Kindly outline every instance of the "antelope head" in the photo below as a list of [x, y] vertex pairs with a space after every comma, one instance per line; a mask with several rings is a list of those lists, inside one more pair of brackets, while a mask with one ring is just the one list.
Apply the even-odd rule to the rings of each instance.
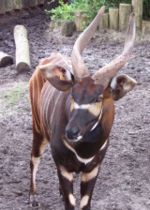
[[123, 51], [121, 54], [108, 64], [92, 74], [90, 72], [86, 66], [83, 60], [81, 55], [84, 49], [87, 45], [96, 30], [101, 17], [102, 17], [105, 9], [103, 6], [99, 11], [95, 18], [91, 23], [85, 30], [77, 39], [73, 47], [71, 58], [64, 57], [59, 53], [53, 53], [49, 58], [45, 59], [40, 63], [39, 67], [44, 73], [46, 77], [54, 87], [61, 91], [70, 91], [69, 98], [69, 110], [68, 121], [65, 133], [68, 140], [73, 142], [82, 141], [83, 137], [89, 133], [94, 131], [99, 123], [105, 124], [106, 135], [106, 139], [107, 138], [112, 125], [114, 114], [114, 100], [118, 100], [131, 90], [132, 90], [136, 83], [134, 79], [124, 74], [122, 75], [117, 75], [119, 70], [125, 65], [132, 56], [132, 49], [134, 44], [135, 36], [135, 19], [133, 14], [130, 15], [126, 39]]

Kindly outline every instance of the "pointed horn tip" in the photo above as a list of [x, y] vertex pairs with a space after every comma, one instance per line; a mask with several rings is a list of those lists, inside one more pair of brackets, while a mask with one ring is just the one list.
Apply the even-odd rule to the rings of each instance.
[[99, 11], [99, 14], [104, 14], [105, 10], [105, 6], [102, 6]]

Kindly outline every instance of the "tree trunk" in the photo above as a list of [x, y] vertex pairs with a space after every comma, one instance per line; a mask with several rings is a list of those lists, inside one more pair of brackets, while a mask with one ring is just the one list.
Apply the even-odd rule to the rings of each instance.
[[118, 30], [119, 24], [119, 9], [117, 8], [109, 8], [109, 23], [110, 29], [117, 30]]
[[129, 17], [129, 16], [131, 12], [131, 4], [120, 4], [119, 7], [119, 30], [122, 31], [126, 30], [128, 25]]
[[9, 55], [8, 54], [1, 51], [0, 52], [0, 67], [4, 67], [10, 65], [14, 64], [13, 63], [13, 58]]
[[27, 32], [26, 28], [22, 25], [16, 25], [14, 29], [14, 36], [16, 47], [16, 68], [18, 72], [21, 72], [30, 70], [30, 59], [29, 48], [29, 44], [27, 36]]

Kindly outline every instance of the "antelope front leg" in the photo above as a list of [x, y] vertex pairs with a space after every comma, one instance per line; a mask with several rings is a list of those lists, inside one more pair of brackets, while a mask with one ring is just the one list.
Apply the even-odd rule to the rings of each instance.
[[91, 208], [91, 200], [93, 191], [97, 177], [99, 169], [99, 166], [95, 166], [91, 171], [86, 172], [82, 172], [81, 177], [81, 195], [80, 210], [90, 210]]
[[58, 174], [60, 187], [61, 193], [62, 194], [65, 205], [65, 210], [74, 210], [75, 208], [76, 201], [74, 196], [73, 193], [73, 173], [69, 172], [68, 172], [66, 168], [62, 166], [61, 166], [56, 170], [58, 170]]

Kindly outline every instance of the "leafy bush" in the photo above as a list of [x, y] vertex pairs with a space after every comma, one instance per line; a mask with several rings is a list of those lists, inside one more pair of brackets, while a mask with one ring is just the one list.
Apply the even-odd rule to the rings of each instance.
[[66, 4], [61, 0], [59, 2], [59, 6], [54, 9], [50, 10], [51, 11], [46, 11], [47, 14], [50, 15], [52, 20], [74, 20], [74, 16], [75, 6], [74, 4]]
[[[77, 10], [81, 10], [86, 13], [87, 16], [89, 21], [90, 22], [96, 14], [98, 10], [102, 5], [106, 5], [106, 9], [108, 9], [110, 7], [118, 7], [120, 3], [130, 3], [133, 1], [131, 0], [70, 0], [71, 3], [69, 4], [65, 4], [63, 0], [59, 0], [59, 4], [61, 5], [56, 8], [51, 10], [52, 11], [47, 11], [48, 14], [50, 14], [51, 18], [57, 20], [57, 19], [68, 20], [73, 20], [74, 18], [74, 12]], [[144, 8], [143, 15], [145, 19], [150, 18], [150, 0], [144, 0]]]
[[143, 5], [144, 3], [143, 8], [143, 15], [144, 19], [150, 19], [150, 0], [144, 0], [144, 1]]

